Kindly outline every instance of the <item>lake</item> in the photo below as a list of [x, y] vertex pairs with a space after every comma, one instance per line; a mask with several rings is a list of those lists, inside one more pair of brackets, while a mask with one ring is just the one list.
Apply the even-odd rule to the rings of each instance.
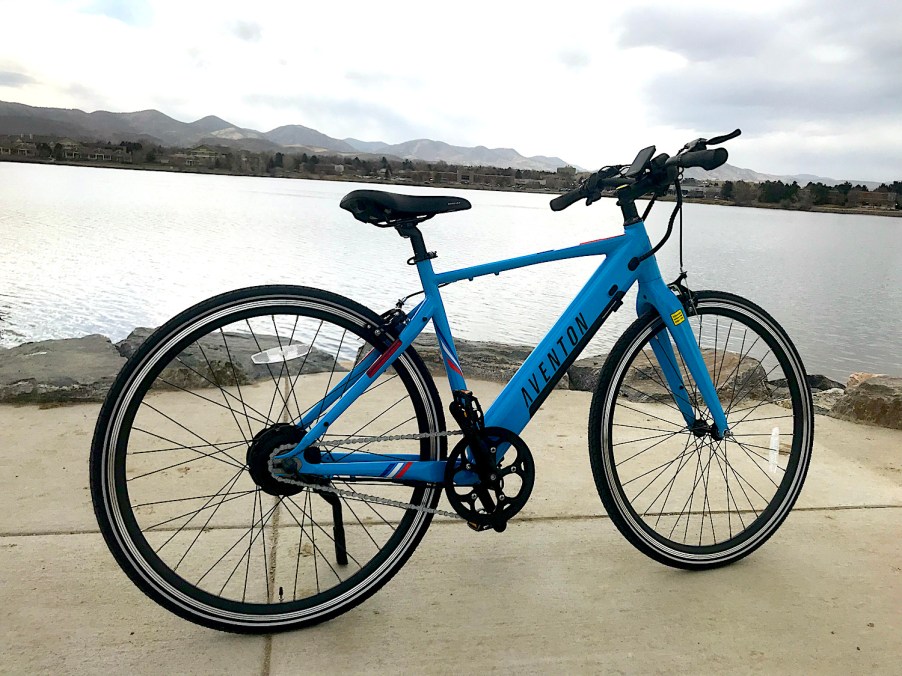
[[[322, 287], [351, 297], [380, 312], [419, 287], [415, 269], [404, 263], [411, 254], [409, 243], [390, 230], [361, 224], [337, 206], [343, 194], [362, 185], [340, 182], [202, 175], [0, 162], [0, 345], [8, 347], [27, 341], [100, 333], [120, 341], [136, 326], [156, 326], [184, 308], [215, 293], [254, 284], [285, 283]], [[684, 257], [691, 287], [727, 290], [757, 302], [782, 323], [796, 344], [810, 373], [821, 373], [844, 381], [851, 371], [869, 371], [902, 375], [902, 220], [875, 216], [812, 213], [689, 204], [684, 207]], [[559, 214], [549, 211], [550, 195], [386, 185], [385, 190], [415, 194], [455, 194], [472, 201], [473, 210], [438, 216], [422, 226], [428, 249], [438, 251], [435, 269], [442, 270], [565, 246], [622, 232], [620, 215], [613, 200], [605, 199], [587, 209], [580, 203]], [[456, 284], [442, 290], [456, 337], [535, 345], [598, 264], [595, 258], [546, 264]], [[604, 352], [635, 317], [633, 293], [587, 349], [587, 354]], [[666, 280], [679, 272], [677, 234], [657, 256]], [[660, 203], [647, 223], [653, 243], [663, 234], [673, 204]]]

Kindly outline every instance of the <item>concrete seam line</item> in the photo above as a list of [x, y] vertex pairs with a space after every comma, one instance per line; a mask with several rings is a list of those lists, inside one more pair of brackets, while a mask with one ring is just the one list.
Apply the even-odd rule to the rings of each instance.
[[[814, 507], [794, 507], [790, 513], [797, 512], [823, 512], [894, 509], [902, 509], [902, 504], [879, 504], [877, 505], [857, 505]], [[562, 516], [539, 516], [518, 518], [511, 521], [511, 524], [553, 521], [610, 520], [608, 515], [566, 515]], [[32, 531], [19, 533], [15, 532], [0, 532], [0, 538], [33, 537], [80, 535], [101, 535], [99, 530], [77, 530], [75, 531]], [[451, 520], [433, 520], [431, 526], [444, 525], [461, 525], [461, 521]], [[220, 527], [209, 530], [233, 530], [239, 527]]]

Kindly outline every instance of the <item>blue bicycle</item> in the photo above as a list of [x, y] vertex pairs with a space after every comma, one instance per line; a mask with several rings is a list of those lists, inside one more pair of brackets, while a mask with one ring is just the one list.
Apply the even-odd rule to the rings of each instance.
[[[638, 282], [637, 318], [611, 349], [600, 372], [589, 412], [589, 456], [599, 495], [615, 526], [641, 552], [667, 565], [699, 570], [732, 563], [760, 547], [783, 522], [801, 491], [812, 449], [813, 409], [802, 360], [783, 329], [760, 307], [733, 294], [689, 289], [684, 272], [670, 285], [663, 280], [654, 255], [669, 237], [682, 204], [679, 178], [684, 167], [716, 168], [727, 160], [724, 148], [709, 148], [736, 136], [739, 131], [718, 138], [694, 140], [673, 157], [645, 148], [630, 166], [606, 166], [551, 203], [552, 210], [614, 194], [624, 217], [624, 234], [571, 247], [438, 273], [420, 228], [425, 219], [471, 207], [465, 199], [355, 190], [340, 202], [359, 221], [394, 230], [410, 241], [422, 288], [382, 315], [339, 295], [307, 287], [261, 286], [223, 294], [191, 307], [152, 333], [123, 368], [102, 407], [92, 444], [90, 473], [94, 510], [108, 546], [125, 572], [148, 596], [176, 614], [209, 627], [240, 632], [270, 632], [314, 624], [349, 610], [381, 588], [409, 558], [434, 517], [463, 520], [475, 531], [502, 531], [528, 500], [536, 477], [532, 451], [519, 435], [604, 321], [621, 307], [625, 294]], [[467, 386], [439, 289], [447, 284], [540, 263], [584, 256], [605, 256], [600, 266], [486, 411]], [[412, 341], [431, 323], [448, 380], [452, 426], [447, 426], [439, 393]], [[677, 201], [663, 240], [652, 247], [643, 222], [653, 204], [674, 184]], [[635, 200], [653, 196], [641, 217]], [[420, 295], [419, 303], [405, 312], [406, 301]]]

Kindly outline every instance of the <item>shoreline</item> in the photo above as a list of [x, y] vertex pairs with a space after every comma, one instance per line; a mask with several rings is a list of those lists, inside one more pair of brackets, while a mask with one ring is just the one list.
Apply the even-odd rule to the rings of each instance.
[[[114, 343], [106, 336], [94, 334], [77, 338], [27, 342], [15, 347], [0, 349], [0, 404], [52, 407], [104, 400], [109, 389], [128, 359], [155, 329], [138, 328], [121, 341]], [[902, 430], [902, 377], [855, 371], [843, 383], [819, 374], [807, 374], [807, 384], [812, 396], [814, 412], [843, 420]], [[455, 341], [468, 378], [507, 384], [533, 350], [533, 346], [460, 339]], [[557, 390], [591, 392], [595, 390], [599, 375], [607, 355], [584, 356], [572, 363], [556, 386]], [[433, 334], [421, 334], [412, 345], [434, 377], [442, 378], [446, 369]], [[250, 353], [257, 351], [251, 346], [241, 347], [242, 334], [230, 334], [239, 344], [232, 347], [231, 366], [254, 379]], [[782, 385], [774, 384], [776, 393]]]
[[[127, 170], [205, 175], [324, 181], [371, 184], [402, 187], [409, 186], [516, 193], [533, 193], [554, 196], [563, 193], [546, 187], [521, 186], [516, 188], [467, 183], [468, 184], [387, 180], [379, 177], [358, 176], [348, 177], [320, 174], [303, 174], [283, 172], [278, 175], [240, 173], [219, 169], [178, 167], [170, 165], [137, 165], [125, 163], [98, 161], [86, 161], [48, 160], [37, 158], [15, 158], [11, 157], [0, 158], [0, 162], [43, 165], [48, 166], [70, 166], [88, 168], [123, 169]], [[869, 215], [902, 218], [902, 210], [867, 209], [855, 207], [850, 208], [821, 205], [808, 208], [787, 208], [778, 204], [762, 203], [750, 203], [744, 204], [718, 199], [684, 197], [685, 203], [733, 207], [757, 208], [783, 211], [840, 214], [845, 215]], [[675, 198], [668, 195], [658, 199], [663, 202], [674, 202]], [[602, 196], [614, 198], [608, 194]]]

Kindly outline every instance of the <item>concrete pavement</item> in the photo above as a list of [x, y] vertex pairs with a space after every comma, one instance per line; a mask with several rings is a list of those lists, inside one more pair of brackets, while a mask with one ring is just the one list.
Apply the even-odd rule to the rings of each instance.
[[[0, 625], [0, 673], [448, 673], [466, 671], [518, 673], [864, 673], [898, 673], [902, 657], [902, 432], [857, 425], [818, 416], [814, 458], [800, 502], [780, 531], [759, 551], [734, 566], [699, 574], [673, 570], [647, 559], [624, 540], [603, 512], [590, 472], [586, 448], [587, 392], [555, 391], [524, 436], [537, 458], [537, 481], [532, 500], [504, 534], [472, 532], [460, 523], [437, 520], [408, 564], [386, 587], [354, 611], [311, 629], [267, 637], [232, 636], [197, 627], [162, 610], [132, 586], [107, 551], [94, 521], [87, 483], [87, 454], [98, 406], [84, 405], [56, 408], [0, 407]], [[498, 392], [495, 383], [471, 383], [485, 403]]]

